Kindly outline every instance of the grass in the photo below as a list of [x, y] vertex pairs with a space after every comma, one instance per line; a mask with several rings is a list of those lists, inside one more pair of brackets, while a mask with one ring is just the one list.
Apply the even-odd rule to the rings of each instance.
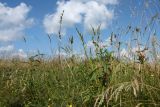
[[[156, 37], [158, 36], [155, 32], [153, 37], [148, 36], [145, 43], [150, 45], [143, 45], [144, 49], [140, 49], [141, 47], [140, 42], [144, 43], [145, 42], [140, 40], [144, 33], [155, 31], [152, 26], [159, 18], [157, 14], [151, 17], [151, 22], [144, 28], [135, 27], [128, 25], [124, 32], [125, 36], [130, 32], [130, 45], [125, 46], [128, 48], [128, 53], [130, 52], [132, 44], [136, 44], [138, 50], [133, 52], [127, 57], [123, 57], [120, 53], [122, 46], [123, 42], [119, 39], [123, 34], [116, 32], [112, 32], [110, 37], [111, 46], [113, 51], [109, 51], [106, 47], [100, 47], [101, 37], [100, 25], [97, 29], [92, 27], [93, 34], [91, 40], [95, 48], [94, 50], [90, 49], [87, 49], [83, 34], [76, 27], [77, 34], [81, 41], [84, 52], [84, 57], [83, 59], [78, 56], [74, 54], [73, 50], [74, 40], [74, 36], [70, 36], [68, 46], [62, 47], [60, 42], [62, 38], [61, 31], [61, 25], [63, 22], [63, 13], [60, 18], [59, 43], [59, 55], [49, 60], [43, 59], [40, 54], [31, 57], [27, 60], [11, 59], [0, 59], [0, 107], [69, 107], [136, 107], [160, 107], [160, 62], [157, 56], [158, 50], [158, 44]], [[69, 57], [65, 57], [60, 54], [63, 50], [67, 53]], [[49, 40], [51, 45], [52, 40], [51, 35], [48, 35]], [[51, 51], [53, 51], [52, 46], [51, 47]], [[148, 54], [146, 56], [146, 50]], [[149, 57], [149, 60], [146, 58]]]
[[80, 62], [74, 61], [74, 64], [70, 59], [66, 59], [68, 60], [63, 62], [61, 67], [58, 60], [48, 61], [26, 63], [19, 61], [11, 61], [7, 62], [1, 61], [0, 66], [1, 71], [0, 72], [0, 106], [23, 107], [45, 107], [49, 106], [53, 107], [58, 106], [65, 106], [70, 104], [70, 103], [74, 106], [82, 106], [86, 107], [91, 106], [143, 106], [159, 106], [160, 96], [160, 86], [159, 65], [155, 68], [149, 64], [143, 64], [140, 72], [138, 66], [131, 63], [123, 63], [116, 60], [112, 59], [108, 62], [101, 62], [97, 59]]

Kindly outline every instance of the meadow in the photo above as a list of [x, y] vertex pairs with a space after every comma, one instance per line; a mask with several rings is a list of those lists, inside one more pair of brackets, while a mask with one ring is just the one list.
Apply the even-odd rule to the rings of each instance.
[[[120, 30], [121, 32], [123, 29], [123, 33], [117, 32], [113, 32], [109, 35], [110, 39], [110, 46], [113, 48], [110, 50], [106, 47], [101, 45], [101, 25], [97, 28], [92, 28], [91, 40], [94, 46], [94, 50], [90, 49], [87, 49], [86, 44], [83, 33], [76, 27], [77, 37], [81, 41], [84, 53], [83, 57], [77, 55], [73, 53], [74, 37], [68, 37], [68, 44], [66, 47], [62, 46], [58, 46], [59, 54], [53, 57], [49, 58], [43, 58], [43, 54], [38, 53], [38, 54], [32, 56], [25, 60], [16, 58], [10, 59], [0, 59], [0, 107], [160, 107], [160, 60], [158, 55], [160, 46], [158, 41], [159, 33], [154, 32], [155, 30], [154, 23], [160, 23], [159, 12], [151, 16], [149, 23], [144, 26], [133, 26], [128, 24], [125, 28]], [[125, 41], [120, 41], [120, 39], [123, 35], [127, 35], [130, 40], [130, 44], [125, 44]], [[126, 45], [127, 52], [123, 55], [121, 54], [122, 44]], [[63, 12], [60, 18], [60, 26], [63, 22]], [[67, 56], [60, 55], [61, 51], [65, 51], [67, 54]], [[153, 32], [147, 36], [145, 40], [142, 40], [144, 35], [150, 33], [148, 32]], [[61, 28], [59, 31], [58, 39], [61, 40]], [[132, 51], [133, 46], [137, 46], [136, 51]], [[48, 34], [48, 38], [51, 44], [51, 36]]]

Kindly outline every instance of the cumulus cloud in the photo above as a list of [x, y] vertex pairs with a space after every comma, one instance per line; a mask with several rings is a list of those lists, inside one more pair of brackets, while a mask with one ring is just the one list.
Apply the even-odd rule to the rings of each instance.
[[143, 46], [139, 47], [135, 46], [137, 47], [133, 47], [129, 49], [123, 48], [121, 49], [120, 54], [121, 59], [122, 58], [126, 58], [132, 60], [133, 60], [133, 59], [138, 57], [138, 52], [142, 52], [142, 50], [144, 53], [145, 57], [148, 58], [149, 58], [150, 54], [150, 52], [149, 54], [150, 49], [143, 51], [143, 50], [146, 48]]
[[1, 22], [0, 27], [0, 41], [4, 41], [4, 42], [8, 41], [12, 41], [22, 37], [23, 35], [24, 37], [24, 35], [23, 31], [32, 24], [33, 24], [33, 19], [27, 17], [29, 12], [31, 9], [32, 8], [28, 6], [24, 3], [21, 3], [21, 4], [15, 7], [10, 7], [5, 4], [2, 4], [0, 1], [0, 24]]
[[11, 57], [16, 58], [22, 59], [26, 59], [27, 58], [27, 54], [25, 53], [23, 49], [18, 49], [18, 51], [17, 51], [13, 53], [12, 53]]
[[4, 46], [0, 47], [0, 52], [6, 52], [13, 51], [14, 50], [14, 46], [12, 45], [7, 45], [9, 46]]
[[109, 22], [110, 21], [113, 19], [113, 11], [107, 9], [107, 7], [103, 4], [99, 4], [95, 1], [89, 1], [91, 2], [87, 2], [86, 5], [87, 8], [85, 12], [84, 21], [85, 28], [90, 29], [91, 26], [95, 27], [94, 28], [99, 26], [97, 25], [101, 25], [101, 29], [105, 29]]
[[74, 1], [79, 1], [84, 2], [91, 1], [95, 1], [101, 4], [107, 4], [105, 5], [112, 4], [117, 4], [119, 2], [116, 0], [71, 0]]
[[13, 58], [26, 59], [27, 58], [27, 54], [25, 53], [23, 49], [20, 49], [16, 50], [14, 46], [15, 45], [6, 45], [8, 46], [4, 46], [0, 47], [0, 57], [3, 58]]
[[[111, 37], [109, 37], [104, 41], [99, 42], [95, 43], [98, 44], [99, 48], [107, 48], [111, 46]], [[94, 41], [88, 41], [86, 45], [88, 48], [92, 48], [94, 50], [96, 48], [94, 43], [92, 42]]]
[[124, 48], [123, 48], [120, 53], [121, 58], [122, 57], [129, 58], [130, 56], [129, 52]]
[[117, 0], [70, 0], [68, 1], [58, 1], [57, 4], [57, 9], [55, 13], [50, 14], [46, 15], [43, 22], [46, 32], [50, 34], [53, 33], [53, 34], [57, 34], [59, 29], [59, 22], [62, 11], [64, 10], [63, 22], [62, 26], [64, 32], [66, 29], [67, 28], [72, 27], [76, 24], [83, 24], [85, 28], [86, 29], [88, 30], [92, 27], [90, 26], [96, 27], [100, 25], [101, 23], [101, 29], [105, 29], [108, 25], [110, 21], [114, 18], [114, 10], [109, 9], [108, 6], [109, 5], [114, 5], [118, 3]]
[[71, 27], [76, 23], [80, 23], [82, 20], [81, 12], [82, 13], [84, 12], [84, 8], [82, 3], [80, 2], [70, 1], [66, 2], [62, 1], [64, 2], [57, 2], [58, 7], [57, 8], [57, 12], [55, 13], [46, 15], [44, 21], [44, 26], [46, 30], [47, 33], [52, 33], [57, 34], [59, 29], [59, 23], [60, 17], [62, 13], [63, 9], [65, 12], [63, 18], [63, 27]]

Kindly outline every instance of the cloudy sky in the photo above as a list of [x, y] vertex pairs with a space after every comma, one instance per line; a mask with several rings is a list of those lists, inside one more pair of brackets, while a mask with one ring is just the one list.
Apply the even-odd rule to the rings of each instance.
[[[60, 17], [64, 9], [64, 12], [61, 31], [63, 36], [62, 39], [62, 46], [66, 45], [70, 36], [73, 36], [75, 40], [74, 45], [74, 49], [77, 53], [81, 52], [82, 47], [77, 35], [75, 27], [77, 27], [84, 35], [86, 43], [90, 46], [92, 45], [90, 42], [91, 26], [95, 28], [101, 25], [102, 38], [103, 42], [108, 42], [109, 34], [112, 32], [117, 31], [118, 28], [124, 28], [130, 24], [135, 25], [139, 23], [142, 19], [136, 16], [141, 16], [143, 8], [150, 8], [145, 10], [145, 17], [144, 21], [148, 21], [147, 17], [150, 15], [155, 15], [153, 14], [160, 10], [160, 9], [156, 4], [156, 9], [154, 8], [156, 3], [159, 3], [158, 0], [149, 0], [145, 3], [146, 0], [97, 0], [45, 0], [0, 0], [0, 53], [4, 53], [9, 52], [13, 55], [18, 55], [24, 57], [29, 53], [40, 51], [42, 53], [50, 55], [51, 53], [51, 46], [56, 54], [56, 52], [58, 39], [57, 38], [58, 32], [60, 27], [59, 20], [60, 22]], [[50, 46], [49, 40], [47, 36], [49, 33], [51, 35], [52, 43]], [[127, 40], [127, 37], [124, 37], [123, 40]], [[155, 5], [149, 5], [153, 3]]]

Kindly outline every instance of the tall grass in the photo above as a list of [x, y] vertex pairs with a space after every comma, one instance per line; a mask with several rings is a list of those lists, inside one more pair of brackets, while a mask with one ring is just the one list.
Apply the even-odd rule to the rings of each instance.
[[[41, 58], [41, 54], [38, 54], [29, 58], [28, 60], [18, 60], [14, 59], [0, 60], [0, 107], [66, 107], [64, 106], [72, 107], [118, 107], [150, 107], [154, 106], [156, 107], [160, 106], [160, 60], [158, 59], [159, 43], [157, 38], [158, 34], [154, 33], [154, 34], [151, 38], [150, 34], [145, 42], [141, 37], [147, 32], [153, 32], [154, 30], [153, 23], [159, 19], [159, 13], [156, 13], [147, 24], [145, 28], [141, 28], [128, 25], [124, 32], [126, 33], [112, 32], [110, 35], [110, 44], [112, 48], [112, 51], [108, 50], [108, 47], [100, 47], [101, 39], [101, 33], [100, 26], [97, 28], [92, 28], [93, 33], [91, 42], [92, 41], [94, 46], [94, 50], [89, 49], [86, 47], [86, 43], [84, 39], [84, 35], [76, 27], [77, 34], [82, 44], [84, 52], [85, 57], [82, 59], [77, 55], [74, 54], [73, 45], [74, 47], [74, 37], [70, 35], [68, 46], [64, 47], [59, 44], [59, 53], [58, 57], [48, 60]], [[123, 47], [124, 42], [119, 39], [122, 35], [126, 35], [130, 33], [130, 40], [127, 44], [126, 49], [129, 54], [125, 56], [121, 55], [121, 51]], [[61, 27], [63, 15], [64, 11], [61, 16], [59, 36], [60, 42], [62, 38], [61, 31]], [[62, 50], [69, 54], [69, 57], [63, 56], [60, 54]], [[138, 46], [137, 51], [132, 51], [132, 47]], [[50, 34], [48, 37], [51, 45], [52, 40]], [[51, 46], [51, 51], [53, 50]]]

